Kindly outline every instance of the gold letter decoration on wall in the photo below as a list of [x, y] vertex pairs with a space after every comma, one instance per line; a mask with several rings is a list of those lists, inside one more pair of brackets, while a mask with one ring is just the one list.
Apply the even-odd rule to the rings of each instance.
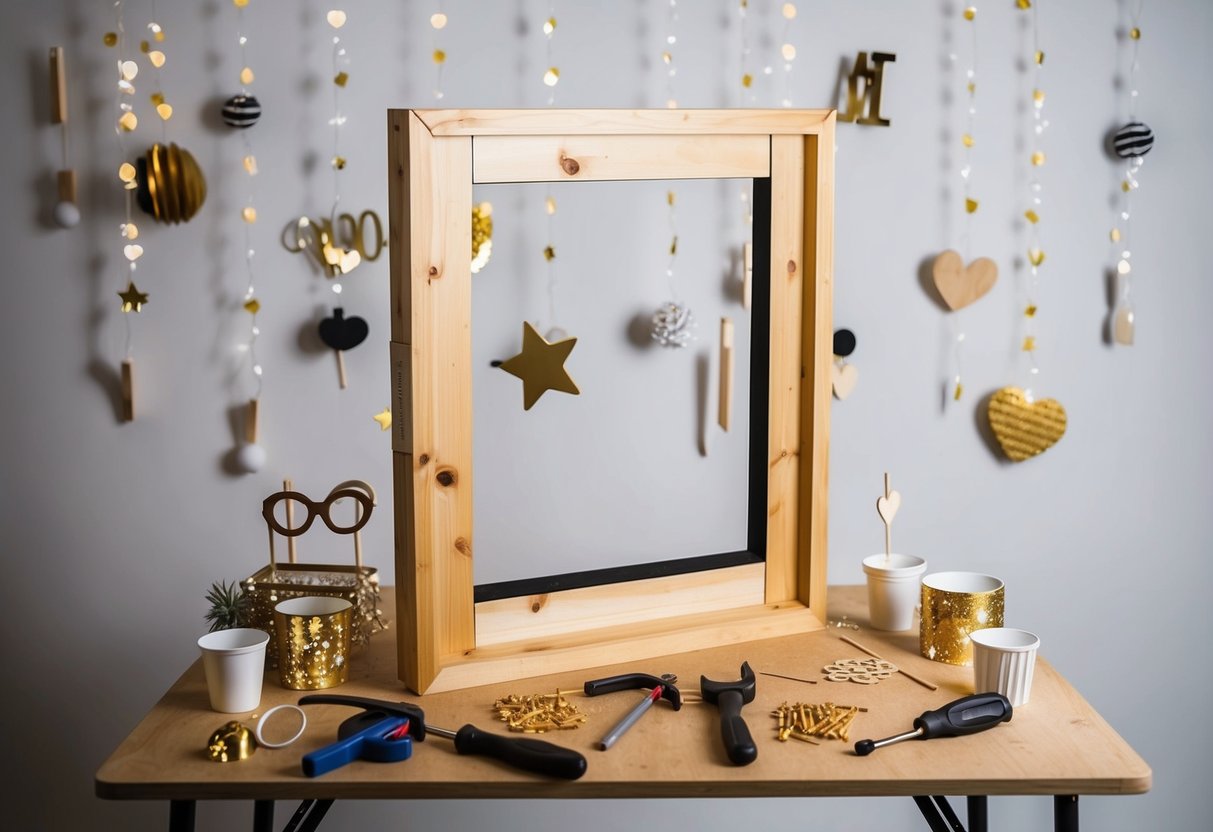
[[[868, 53], [859, 52], [847, 82], [847, 112], [838, 114], [838, 120], [845, 122], [856, 122], [863, 125], [890, 126], [890, 120], [880, 116], [880, 108], [883, 79], [884, 63], [896, 61], [895, 53], [871, 52], [871, 66], [869, 66]], [[863, 94], [859, 95], [859, 83], [863, 81]], [[867, 115], [861, 115], [866, 107]]]

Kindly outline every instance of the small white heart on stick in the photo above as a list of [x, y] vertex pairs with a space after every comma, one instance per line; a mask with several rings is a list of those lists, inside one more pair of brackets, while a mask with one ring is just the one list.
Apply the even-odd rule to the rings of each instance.
[[846, 399], [854, 389], [858, 380], [858, 370], [853, 364], [836, 364], [832, 366], [831, 374], [832, 378], [832, 388], [834, 396], [840, 400]]
[[899, 492], [894, 490], [889, 492], [888, 496], [882, 496], [877, 499], [877, 509], [880, 516], [886, 525], [891, 525], [900, 506], [901, 496]]

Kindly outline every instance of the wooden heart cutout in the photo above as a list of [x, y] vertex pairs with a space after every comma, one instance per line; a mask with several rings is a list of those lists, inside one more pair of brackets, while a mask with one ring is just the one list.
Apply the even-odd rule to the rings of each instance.
[[857, 383], [859, 374], [855, 365], [834, 363], [831, 370], [833, 395], [840, 400], [846, 399], [854, 389]]
[[933, 264], [933, 277], [935, 285], [946, 305], [952, 310], [958, 310], [971, 304], [986, 294], [997, 281], [997, 266], [992, 259], [979, 257], [966, 267], [960, 254], [953, 250], [947, 250], [938, 255]]
[[898, 491], [894, 490], [889, 492], [888, 497], [882, 496], [877, 499], [877, 509], [880, 516], [886, 525], [891, 525], [895, 516], [899, 509], [901, 500], [901, 496]]
[[988, 419], [994, 434], [1007, 458], [1017, 462], [1038, 455], [1054, 445], [1064, 435], [1067, 425], [1067, 415], [1062, 405], [1052, 398], [1029, 402], [1021, 389], [1014, 387], [1005, 387], [994, 393], [988, 405]]

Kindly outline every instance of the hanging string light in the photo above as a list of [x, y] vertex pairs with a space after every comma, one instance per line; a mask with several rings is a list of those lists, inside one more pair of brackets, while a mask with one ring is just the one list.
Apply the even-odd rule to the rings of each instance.
[[[549, 312], [549, 327], [545, 334], [546, 340], [550, 342], [568, 338], [568, 332], [559, 325], [557, 314], [557, 284], [558, 274], [554, 242], [557, 205], [549, 184], [545, 194], [544, 208], [547, 220], [547, 242], [543, 250], [547, 273], [547, 288]], [[560, 79], [560, 72], [553, 59], [553, 40], [558, 26], [553, 4], [549, 4], [549, 13], [542, 26], [545, 39], [545, 71], [542, 79], [549, 92], [547, 102], [548, 107], [555, 107], [556, 87]]]
[[132, 103], [136, 92], [134, 82], [139, 72], [137, 63], [128, 57], [122, 0], [115, 0], [115, 29], [104, 36], [104, 44], [117, 50], [116, 133], [120, 163], [117, 174], [123, 186], [124, 208], [124, 222], [119, 225], [119, 234], [123, 241], [123, 248], [125, 289], [118, 291], [125, 328], [125, 342], [124, 357], [121, 363], [122, 413], [124, 421], [134, 420], [133, 339], [130, 313], [139, 313], [148, 302], [149, 294], [139, 290], [134, 281], [138, 261], [144, 253], [143, 245], [134, 241], [139, 237], [139, 230], [132, 218], [135, 194], [139, 186], [137, 168], [128, 161], [128, 136], [136, 130], [139, 122]]
[[739, 0], [738, 10], [739, 18], [740, 60], [740, 67], [739, 106], [744, 106], [755, 103], [755, 95], [752, 88], [754, 80], [750, 64], [751, 52], [749, 38], [748, 15], [748, 0]]
[[1029, 109], [1032, 114], [1032, 128], [1028, 144], [1028, 203], [1023, 213], [1028, 229], [1026, 298], [1022, 309], [1023, 339], [1019, 347], [1027, 357], [1030, 382], [1022, 387], [1008, 386], [993, 392], [987, 406], [987, 417], [991, 430], [1006, 456], [1012, 461], [1020, 462], [1044, 452], [1061, 439], [1066, 430], [1067, 415], [1063, 406], [1055, 400], [1038, 398], [1036, 388], [1039, 372], [1036, 331], [1037, 303], [1040, 270], [1045, 261], [1039, 230], [1042, 220], [1043, 189], [1041, 173], [1046, 161], [1042, 138], [1048, 127], [1044, 114], [1045, 94], [1042, 82], [1042, 70], [1046, 54], [1040, 47], [1038, 1], [1016, 0], [1018, 9], [1031, 12], [1032, 52], [1028, 63], [1031, 68], [1032, 91]]
[[[1027, 222], [1028, 238], [1027, 258], [1029, 278], [1027, 282], [1026, 301], [1023, 308], [1023, 338], [1020, 349], [1027, 355], [1032, 382], [1040, 372], [1036, 354], [1037, 344], [1036, 324], [1038, 307], [1037, 302], [1040, 271], [1045, 261], [1045, 253], [1041, 245], [1040, 228], [1043, 193], [1041, 171], [1046, 161], [1041, 138], [1050, 124], [1044, 116], [1045, 94], [1042, 83], [1042, 71], [1046, 54], [1040, 49], [1038, 3], [1034, 4], [1029, 0], [1017, 0], [1018, 9], [1031, 12], [1032, 45], [1033, 50], [1030, 62], [1032, 78], [1032, 97], [1029, 108], [1033, 119], [1032, 129], [1029, 137], [1028, 206], [1022, 213]], [[1030, 386], [1024, 390], [1026, 398], [1031, 402], [1032, 390]]]
[[[261, 304], [256, 295], [254, 266], [253, 227], [257, 219], [254, 182], [259, 170], [252, 144], [250, 127], [259, 119], [260, 106], [250, 88], [255, 76], [248, 59], [248, 38], [244, 11], [251, 0], [231, 0], [237, 12], [236, 41], [239, 51], [241, 69], [239, 74], [240, 92], [225, 108], [225, 116], [232, 105], [232, 101], [240, 100], [239, 112], [231, 120], [225, 119], [229, 125], [238, 128], [242, 141], [240, 167], [247, 188], [245, 202], [238, 215], [243, 233], [246, 286], [240, 308], [249, 315], [249, 328], [247, 341], [238, 348], [246, 356], [254, 388], [246, 409], [243, 442], [237, 451], [237, 461], [243, 470], [250, 473], [258, 471], [266, 462], [266, 452], [259, 442], [259, 403], [263, 386], [263, 368], [256, 354], [256, 343], [260, 333], [258, 318]], [[256, 117], [249, 117], [250, 110], [256, 107]]]
[[[960, 251], [948, 250], [938, 255], [933, 264], [933, 276], [936, 288], [947, 307], [953, 311], [950, 318], [952, 358], [951, 398], [957, 402], [963, 397], [963, 347], [965, 340], [960, 310], [976, 301], [991, 289], [997, 278], [997, 266], [989, 257], [971, 258], [973, 219], [981, 204], [974, 193], [974, 149], [976, 142], [978, 39], [977, 30], [977, 8], [969, 5], [962, 12], [963, 24], [971, 35], [968, 64], [964, 74], [965, 105], [964, 130], [961, 135], [962, 161], [959, 173], [963, 197], [964, 223], [960, 239]], [[957, 61], [957, 55], [950, 54], [950, 61]]]
[[793, 64], [796, 57], [796, 49], [790, 39], [790, 32], [792, 21], [797, 17], [797, 8], [793, 3], [787, 2], [782, 5], [781, 12], [784, 19], [783, 29], [780, 44], [780, 56], [783, 60], [784, 80], [784, 92], [781, 103], [783, 107], [788, 108], [792, 107], [791, 90], [791, 79]]
[[1128, 76], [1125, 84], [1128, 122], [1113, 135], [1112, 150], [1124, 167], [1119, 177], [1120, 202], [1118, 218], [1110, 233], [1117, 282], [1111, 330], [1115, 343], [1130, 347], [1134, 342], [1135, 312], [1132, 300], [1132, 267], [1131, 260], [1132, 196], [1139, 186], [1138, 174], [1143, 165], [1145, 155], [1151, 150], [1154, 140], [1153, 131], [1137, 118], [1139, 54], [1141, 35], [1140, 21], [1145, 0], [1139, 0], [1129, 11], [1130, 19], [1126, 30], [1128, 49]]
[[[742, 207], [741, 298], [743, 308], [749, 310], [751, 303], [752, 267], [752, 217], [751, 194], [752, 185], [748, 180], [744, 180], [739, 194]], [[750, 50], [748, 19], [748, 0], [739, 0], [738, 9], [739, 20], [740, 84], [738, 88], [739, 96], [739, 106], [744, 107], [755, 102], [755, 97], [752, 89], [753, 77], [750, 67]]]
[[166, 37], [163, 28], [158, 21], [156, 0], [151, 0], [152, 19], [147, 25], [150, 40], [141, 40], [140, 49], [153, 69], [153, 76], [156, 89], [150, 96], [150, 100], [161, 121], [161, 140], [165, 142], [166, 124], [173, 114], [173, 108], [167, 101], [163, 92], [161, 69], [166, 64], [166, 57], [162, 45]]
[[430, 23], [433, 35], [432, 40], [432, 60], [435, 66], [435, 79], [433, 94], [435, 100], [442, 100], [445, 96], [442, 88], [443, 70], [448, 55], [442, 47], [443, 39], [442, 34], [448, 22], [448, 18], [444, 11], [444, 4], [439, 0], [436, 10], [430, 17]]
[[[679, 300], [675, 285], [678, 238], [676, 216], [676, 192], [670, 189], [666, 195], [670, 240], [668, 248], [668, 260], [665, 272], [669, 300], [662, 304], [652, 317], [651, 337], [664, 347], [686, 347], [693, 338], [694, 318], [689, 308]], [[677, 34], [678, 22], [677, 0], [668, 0], [665, 39], [661, 58], [665, 67], [666, 103], [668, 108], [677, 108], [674, 84], [676, 73], [674, 53], [678, 40]]]

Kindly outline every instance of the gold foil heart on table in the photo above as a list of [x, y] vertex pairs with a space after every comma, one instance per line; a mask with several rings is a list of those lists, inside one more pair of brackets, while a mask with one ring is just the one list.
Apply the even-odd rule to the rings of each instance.
[[987, 415], [991, 428], [1005, 455], [1013, 461], [1019, 462], [1040, 454], [1055, 444], [1064, 434], [1068, 423], [1065, 408], [1053, 398], [1029, 402], [1020, 387], [1004, 387], [993, 394], [989, 402]]
[[932, 270], [935, 285], [948, 308], [955, 311], [968, 306], [986, 294], [996, 284], [998, 273], [997, 266], [992, 259], [981, 257], [965, 266], [960, 254], [953, 250], [946, 250], [936, 257]]

